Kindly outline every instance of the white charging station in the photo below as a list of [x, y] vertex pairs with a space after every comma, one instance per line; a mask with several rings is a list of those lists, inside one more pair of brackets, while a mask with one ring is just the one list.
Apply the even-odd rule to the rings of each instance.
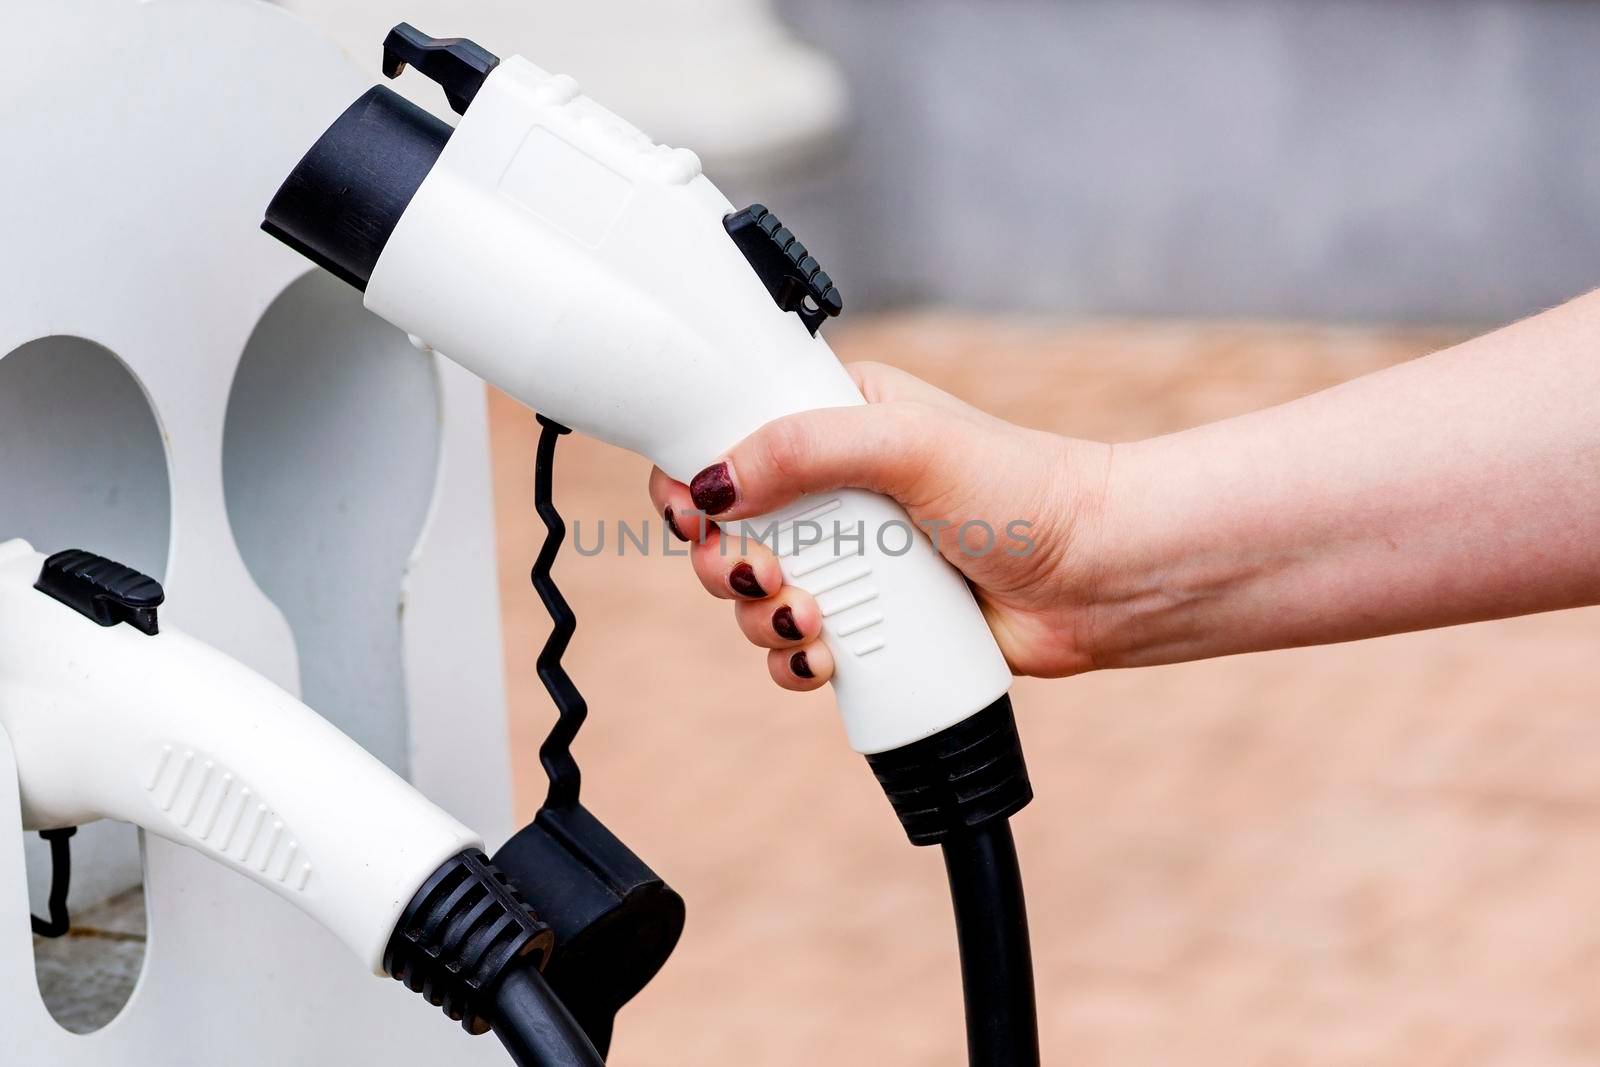
[[[494, 845], [512, 828], [483, 385], [461, 370], [421, 354], [344, 289], [256, 228], [280, 177], [349, 100], [376, 79], [309, 24], [260, 0], [25, 0], [7, 10], [16, 46], [0, 74], [0, 134], [8, 149], [0, 196], [0, 539], [23, 536], [43, 551], [82, 546], [161, 577], [168, 593], [162, 616], [290, 688]], [[28, 921], [29, 888], [11, 745], [0, 736], [0, 985], [9, 992], [0, 1033], [0, 1063], [10, 1065], [504, 1062], [497, 1041], [472, 1039], [397, 983], [368, 974], [333, 937], [268, 892], [189, 850], [97, 823], [74, 838], [75, 905], [138, 883], [141, 854], [150, 939], [133, 996], [110, 1024], [83, 1036], [59, 1027], [39, 997]], [[34, 862], [33, 911], [40, 912], [48, 863]]]
[[[9, 147], [0, 190], [0, 541], [23, 537], [45, 553], [72, 546], [108, 556], [159, 578], [168, 592], [162, 618], [234, 656], [298, 695], [494, 846], [513, 830], [483, 384], [454, 364], [420, 352], [345, 287], [258, 230], [263, 208], [303, 150], [377, 74], [378, 46], [388, 25], [406, 19], [532, 51], [581, 73], [656, 126], [697, 144], [724, 174], [766, 180], [836, 138], [844, 123], [844, 84], [831, 64], [780, 28], [765, 0], [620, 0], [539, 11], [505, 0], [471, 6], [388, 0], [19, 0], [7, 10], [12, 49], [0, 75], [0, 140]], [[148, 937], [134, 992], [113, 1019], [88, 1034], [63, 1029], [40, 997], [27, 912], [43, 913], [50, 875], [47, 846], [21, 828], [14, 749], [0, 729], [0, 981], [10, 995], [0, 1021], [0, 1063], [11, 1065], [207, 1065], [503, 1063], [498, 1042], [472, 1039], [397, 983], [372, 977], [331, 935], [272, 894], [194, 852], [113, 822], [90, 823], [73, 838], [73, 911], [143, 884]]]

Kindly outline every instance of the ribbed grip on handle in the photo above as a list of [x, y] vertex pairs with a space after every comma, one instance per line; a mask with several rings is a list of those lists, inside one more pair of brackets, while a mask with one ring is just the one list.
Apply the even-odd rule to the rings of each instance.
[[895, 809], [912, 844], [937, 844], [954, 835], [1012, 815], [1031, 801], [1033, 795], [1008, 694], [971, 717], [928, 738], [900, 748], [867, 756], [868, 762]]
[[500, 981], [512, 968], [524, 966], [542, 967], [555, 942], [551, 929], [532, 915], [502, 873], [478, 849], [468, 849], [447, 860], [416, 892], [396, 927], [384, 955], [384, 970], [476, 1035], [489, 1031], [494, 1014], [494, 998]]
[[863, 754], [897, 750], [963, 722], [1007, 693], [1011, 673], [965, 580], [892, 500], [865, 491], [849, 489], [804, 498], [782, 513], [723, 526], [723, 543], [730, 554], [745, 552], [740, 538], [759, 538], [776, 552], [787, 583], [814, 596], [822, 621], [822, 635], [835, 661], [833, 684], [851, 746]]

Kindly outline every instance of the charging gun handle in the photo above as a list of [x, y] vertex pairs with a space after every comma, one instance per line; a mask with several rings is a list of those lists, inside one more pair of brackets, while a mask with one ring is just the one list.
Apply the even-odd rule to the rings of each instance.
[[129, 822], [209, 856], [288, 900], [340, 937], [376, 973], [382, 974], [383, 951], [402, 909], [420, 884], [450, 856], [483, 842], [302, 702], [228, 656], [156, 620], [161, 587], [141, 574], [86, 552], [59, 553], [48, 560], [15, 540], [0, 546], [0, 719], [16, 748], [25, 827], [42, 830], [106, 818]]

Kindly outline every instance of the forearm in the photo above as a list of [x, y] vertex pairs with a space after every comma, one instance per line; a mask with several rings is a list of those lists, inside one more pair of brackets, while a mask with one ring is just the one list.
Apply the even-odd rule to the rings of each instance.
[[1093, 605], [1087, 619], [1096, 665], [1128, 666], [1335, 641], [1600, 602], [1600, 294], [1591, 296], [1448, 350], [1281, 406], [1116, 449], [1100, 517]]

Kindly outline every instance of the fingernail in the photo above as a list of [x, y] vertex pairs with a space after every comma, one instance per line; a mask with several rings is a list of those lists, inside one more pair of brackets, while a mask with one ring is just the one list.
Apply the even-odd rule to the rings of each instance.
[[814, 673], [809, 664], [806, 652], [802, 650], [792, 654], [789, 661], [789, 665], [792, 673], [799, 678], [808, 679], [814, 678]]
[[757, 579], [753, 566], [746, 562], [740, 562], [733, 567], [729, 576], [729, 584], [733, 591], [740, 596], [757, 599], [763, 598], [767, 595]]
[[664, 510], [663, 516], [666, 524], [674, 536], [681, 542], [688, 542], [689, 538], [681, 532], [675, 521], [674, 510], [669, 504]]
[[775, 611], [772, 617], [773, 628], [778, 636], [786, 640], [800, 640], [803, 636], [790, 606], [782, 606]]
[[736, 494], [728, 464], [721, 462], [703, 470], [691, 480], [690, 491], [696, 507], [712, 515], [725, 511], [735, 503]]

